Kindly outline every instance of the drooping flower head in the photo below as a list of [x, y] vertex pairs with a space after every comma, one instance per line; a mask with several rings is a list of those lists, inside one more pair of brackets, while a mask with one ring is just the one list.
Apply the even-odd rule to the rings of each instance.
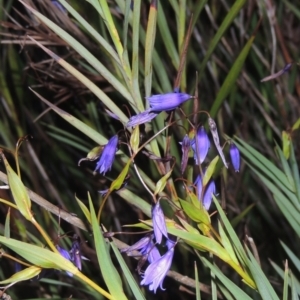
[[80, 270], [82, 269], [81, 255], [80, 242], [79, 237], [78, 239], [77, 235], [74, 235], [74, 238], [71, 249], [69, 253], [70, 253], [70, 258], [74, 265]]
[[163, 286], [163, 282], [171, 266], [174, 254], [174, 247], [176, 243], [168, 239], [166, 243], [168, 248], [168, 251], [162, 256], [158, 259], [152, 262], [147, 268], [144, 273], [143, 278], [140, 284], [143, 285], [148, 285], [150, 291], [154, 291], [155, 294], [159, 286], [162, 290], [164, 290]]
[[194, 156], [195, 162], [198, 166], [199, 164], [199, 160], [201, 165], [203, 161], [204, 161], [207, 155], [208, 151], [210, 147], [210, 142], [207, 134], [204, 127], [202, 126], [200, 126], [197, 131], [195, 138], [192, 140], [191, 145], [192, 148], [194, 152]]
[[152, 209], [152, 218], [154, 234], [155, 238], [157, 243], [160, 244], [162, 240], [162, 238], [164, 235], [167, 239], [168, 237], [167, 230], [164, 215], [163, 210], [162, 210], [160, 205], [160, 201], [157, 201], [157, 202], [153, 208]]
[[[70, 261], [71, 261], [71, 257], [69, 252], [63, 248], [58, 245], [56, 247], [59, 253], [66, 259]], [[69, 272], [66, 272], [68, 276], [73, 277], [73, 274]]]
[[199, 200], [202, 204], [204, 208], [208, 211], [212, 202], [213, 193], [214, 194], [216, 194], [216, 188], [215, 183], [213, 179], [212, 178], [204, 188], [204, 192], [203, 189], [203, 178], [199, 175], [198, 175], [195, 181], [196, 190], [197, 196]]
[[138, 251], [143, 255], [147, 256], [149, 263], [151, 263], [155, 261], [161, 257], [161, 256], [158, 250], [153, 241], [154, 236], [152, 234], [144, 237], [131, 246], [123, 249], [122, 248], [121, 253], [126, 252], [128, 256], [132, 256], [132, 252], [134, 251]]
[[194, 96], [188, 95], [190, 94], [176, 92], [161, 94], [151, 96], [146, 98], [149, 102], [150, 108], [130, 118], [125, 127], [133, 127], [150, 121], [157, 116], [160, 112], [165, 111], [169, 111], [174, 109], [193, 97]]
[[191, 141], [187, 134], [186, 134], [181, 143], [180, 143], [182, 147], [182, 152], [181, 169], [181, 173], [184, 173], [185, 170], [188, 162], [188, 156], [191, 144]]
[[215, 195], [216, 193], [216, 188], [214, 180], [210, 180], [207, 186], [206, 185], [205, 194], [204, 192], [202, 203], [204, 208], [208, 211], [211, 205], [214, 193]]
[[113, 162], [115, 158], [115, 154], [117, 150], [118, 142], [118, 135], [116, 135], [112, 137], [105, 146], [103, 150], [100, 158], [96, 166], [95, 171], [99, 171], [99, 173], [105, 175], [105, 173], [111, 169]]
[[176, 108], [188, 100], [194, 97], [188, 94], [184, 93], [171, 92], [173, 93], [160, 94], [151, 96], [146, 98], [149, 102], [150, 107], [152, 112], [157, 112], [168, 111], [172, 110]]
[[234, 143], [231, 143], [230, 146], [229, 152], [232, 164], [235, 171], [235, 172], [239, 172], [240, 166], [240, 153], [238, 149]]

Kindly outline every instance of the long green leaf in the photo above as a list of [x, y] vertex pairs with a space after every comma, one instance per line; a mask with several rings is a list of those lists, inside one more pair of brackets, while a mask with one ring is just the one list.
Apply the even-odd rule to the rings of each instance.
[[234, 19], [246, 2], [246, 0], [237, 0], [231, 8], [218, 30], [211, 42], [204, 58], [200, 66], [199, 77], [200, 80], [202, 76], [202, 75], [207, 63], [211, 56], [214, 50], [223, 36], [225, 32]]
[[[246, 44], [238, 56], [231, 68], [226, 78], [219, 91], [211, 109], [210, 112], [211, 117], [213, 118], [216, 116], [219, 109], [223, 102], [230, 92], [233, 86], [234, 87], [235, 86], [237, 77], [240, 73], [245, 61], [251, 48], [255, 38], [255, 36], [251, 36]], [[236, 1], [236, 3], [239, 2], [239, 1]]]
[[0, 243], [6, 246], [31, 263], [37, 266], [44, 268], [52, 268], [66, 271], [70, 272], [74, 274], [78, 273], [78, 269], [68, 260], [58, 253], [55, 253], [45, 248], [40, 247], [13, 239], [0, 236]]
[[209, 267], [218, 278], [230, 292], [235, 298], [235, 299], [252, 300], [247, 294], [234, 283], [226, 276], [224, 274], [217, 266], [210, 263], [206, 258], [202, 257], [201, 258], [201, 259], [205, 265]]
[[95, 247], [101, 273], [106, 284], [110, 292], [114, 299], [123, 300], [127, 299], [123, 291], [121, 279], [115, 267], [112, 262], [108, 247], [102, 234], [98, 223], [93, 204], [89, 197], [89, 202], [91, 218], [94, 238]]
[[135, 297], [135, 299], [140, 300], [144, 300], [146, 299], [142, 293], [141, 290], [136, 282], [136, 281], [133, 276], [132, 271], [130, 271], [119, 250], [113, 243], [110, 243], [110, 244], [119, 263], [123, 272], [124, 276], [126, 279]]

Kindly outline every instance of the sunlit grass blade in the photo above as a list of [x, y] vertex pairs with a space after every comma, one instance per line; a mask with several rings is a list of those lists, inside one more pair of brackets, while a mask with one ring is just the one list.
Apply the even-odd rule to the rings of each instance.
[[[246, 2], [246, 0], [237, 0], [231, 8], [229, 12], [227, 14], [225, 18], [219, 28], [212, 40], [207, 51], [205, 56], [200, 66], [199, 75], [199, 76], [200, 81], [207, 63], [220, 40], [223, 36], [225, 32], [234, 19], [242, 8]], [[216, 115], [212, 115], [213, 118]]]
[[107, 139], [105, 138], [100, 134], [96, 131], [79, 120], [63, 110], [54, 105], [40, 95], [36, 92], [32, 90], [33, 93], [42, 101], [46, 104], [55, 112], [60, 116], [66, 121], [90, 138], [97, 143], [97, 144], [102, 145], [107, 143]]
[[261, 268], [254, 257], [251, 252], [247, 248], [247, 253], [250, 259], [248, 266], [257, 286], [260, 295], [263, 300], [271, 300], [269, 299], [275, 300], [279, 300], [279, 298], [267, 277], [266, 277]]
[[201, 259], [205, 265], [209, 267], [219, 280], [222, 282], [235, 298], [235, 299], [252, 300], [245, 292], [234, 283], [226, 276], [224, 274], [216, 265], [211, 264], [211, 262], [204, 257], [201, 257]]
[[10, 212], [11, 210], [9, 206], [8, 211], [5, 219], [4, 234], [4, 235], [6, 238], [10, 238]]
[[199, 281], [198, 270], [196, 262], [194, 262], [194, 267], [195, 277], [196, 287], [195, 285], [196, 291], [196, 300], [201, 300], [200, 288]]
[[285, 265], [284, 278], [283, 295], [283, 300], [288, 300], [288, 291], [289, 279], [289, 275], [288, 262], [286, 259]]
[[73, 264], [58, 253], [55, 253], [45, 248], [23, 242], [13, 239], [7, 239], [6, 237], [0, 236], [0, 242], [4, 245], [11, 249], [19, 255], [31, 263], [38, 266], [45, 268], [52, 268], [60, 270], [64, 270], [75, 274], [79, 271]]
[[245, 266], [247, 265], [248, 259], [243, 247], [238, 237], [228, 219], [225, 214], [220, 205], [215, 197], [213, 197], [214, 202], [216, 206], [221, 220], [223, 224], [228, 236], [229, 236], [233, 246], [236, 252], [237, 256], [242, 264]]
[[95, 245], [97, 256], [101, 273], [106, 284], [112, 296], [116, 299], [125, 300], [127, 299], [123, 291], [121, 279], [115, 267], [112, 262], [108, 247], [102, 234], [98, 223], [93, 204], [89, 197], [89, 202], [91, 218]]
[[39, 275], [42, 269], [39, 267], [35, 266], [31, 266], [18, 272], [14, 274], [9, 278], [0, 282], [0, 284], [2, 284], [15, 283], [20, 281], [29, 280]]
[[291, 274], [291, 300], [298, 300], [299, 298], [299, 294], [300, 296], [299, 290], [297, 290], [296, 283], [296, 279], [292, 272], [290, 272]]
[[298, 198], [298, 207], [300, 207], [300, 180], [299, 169], [298, 164], [296, 159], [295, 154], [293, 143], [290, 143], [290, 157], [289, 161], [291, 168], [295, 185], [296, 190], [296, 194]]
[[293, 263], [297, 270], [300, 270], [300, 260], [289, 248], [286, 244], [281, 241], [280, 242], [283, 248], [287, 254], [289, 258], [289, 261]]
[[27, 220], [31, 220], [33, 216], [31, 210], [31, 202], [26, 189], [20, 178], [14, 171], [9, 164], [7, 160], [2, 152], [0, 152], [3, 161], [6, 169], [9, 186], [13, 196], [15, 202], [20, 212]]
[[116, 63], [120, 64], [120, 60], [116, 52], [109, 42], [98, 33], [81, 15], [66, 1], [64, 0], [59, 0], [62, 4], [67, 10], [83, 27], [88, 32], [92, 35], [95, 39], [111, 57]]
[[139, 111], [143, 111], [144, 110], [144, 106], [141, 97], [139, 86], [139, 59], [140, 61], [139, 54], [139, 30], [140, 26], [139, 26], [141, 21], [140, 18], [141, 18], [140, 14], [141, 0], [135, 0], [133, 8], [132, 33], [132, 76], [131, 80], [132, 84], [132, 89], [134, 96], [135, 103]]
[[284, 154], [280, 147], [276, 143], [276, 151], [279, 156], [284, 173], [285, 173], [288, 180], [293, 188], [294, 192], [296, 190], [295, 186], [295, 182], [293, 178], [292, 172], [287, 160], [286, 159]]
[[145, 91], [145, 96], [148, 97], [151, 95], [152, 81], [153, 65], [152, 65], [154, 46], [156, 34], [157, 20], [157, 0], [152, 0], [151, 2], [148, 19], [147, 26], [145, 44], [145, 77], [144, 81]]
[[274, 184], [260, 173], [253, 169], [253, 171], [261, 180], [268, 188], [273, 194], [274, 198], [282, 213], [283, 213], [287, 220], [291, 225], [299, 236], [300, 236], [300, 227], [299, 212], [299, 208], [298, 208], [286, 197], [284, 195]]
[[193, 15], [192, 28], [194, 28], [196, 23], [199, 19], [199, 16], [202, 10], [207, 2], [207, 0], [197, 0], [193, 7], [192, 12], [193, 10]]
[[[256, 166], [259, 169], [268, 175], [268, 173], [270, 178], [274, 178], [274, 180], [277, 184], [278, 185], [283, 185], [291, 191], [294, 192], [293, 186], [292, 186], [284, 173], [269, 160], [255, 149], [248, 144], [246, 143], [242, 140], [238, 138], [236, 138], [237, 144], [241, 153], [247, 158], [251, 161], [251, 164]], [[283, 186], [280, 188], [284, 190]]]
[[[289, 283], [288, 281], [289, 286], [291, 289], [294, 288], [296, 294], [300, 295], [300, 283], [290, 270], [289, 271]], [[270, 260], [270, 262], [272, 266], [278, 275], [284, 280], [285, 275], [285, 271], [281, 268], [274, 262]], [[293, 283], [291, 282], [292, 280], [294, 281]]]
[[166, 50], [168, 54], [175, 69], [177, 70], [179, 66], [179, 57], [178, 50], [177, 50], [167, 22], [166, 16], [163, 10], [163, 9], [162, 5], [160, 1], [158, 1], [158, 17], [157, 19], [158, 23], [158, 27]]
[[124, 275], [130, 287], [132, 292], [135, 297], [135, 299], [141, 300], [145, 300], [146, 299], [144, 295], [142, 294], [141, 290], [136, 282], [136, 281], [123, 258], [118, 248], [111, 242], [110, 244], [117, 259], [120, 265]]
[[230, 240], [227, 236], [220, 222], [219, 222], [218, 226], [222, 244], [227, 251], [227, 252], [235, 263], [238, 264], [239, 264], [238, 260], [236, 256], [233, 248], [230, 242]]

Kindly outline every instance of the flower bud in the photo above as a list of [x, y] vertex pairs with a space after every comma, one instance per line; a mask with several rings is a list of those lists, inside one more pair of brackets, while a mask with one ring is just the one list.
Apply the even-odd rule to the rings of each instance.
[[240, 153], [238, 149], [235, 144], [231, 143], [230, 146], [229, 152], [232, 164], [235, 171], [235, 172], [239, 172], [240, 166]]

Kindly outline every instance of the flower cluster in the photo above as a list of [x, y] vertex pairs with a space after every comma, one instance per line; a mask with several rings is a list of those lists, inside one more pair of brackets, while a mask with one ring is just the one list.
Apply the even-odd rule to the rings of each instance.
[[[144, 264], [145, 258], [148, 260], [149, 264], [144, 273], [142, 273], [142, 280], [140, 284], [149, 286], [149, 290], [155, 293], [159, 287], [163, 290], [163, 282], [171, 266], [174, 254], [174, 249], [176, 242], [172, 241], [169, 237], [167, 231], [164, 215], [160, 205], [159, 200], [152, 209], [152, 214], [153, 234], [145, 236], [133, 245], [127, 248], [121, 250], [121, 252], [126, 252], [129, 256], [134, 251], [139, 251], [143, 256], [141, 260]], [[163, 238], [164, 236], [165, 245], [168, 251], [163, 255], [161, 255], [156, 245], [158, 244], [162, 244]], [[155, 239], [156, 243], [153, 243]]]
[[[171, 266], [174, 254], [174, 249], [177, 242], [170, 238], [168, 234], [163, 211], [160, 205], [160, 201], [154, 201], [156, 202], [151, 211], [153, 233], [143, 237], [137, 242], [131, 246], [121, 250], [121, 252], [126, 253], [130, 256], [137, 250], [141, 256], [138, 266], [138, 270], [142, 277], [140, 284], [149, 287], [149, 290], [156, 292], [158, 288], [163, 289], [163, 282]], [[194, 96], [176, 91], [176, 92], [159, 95], [154, 95], [147, 98], [150, 108], [130, 118], [125, 127], [133, 127], [150, 121], [156, 117], [161, 111], [170, 111], [175, 109], [183, 103], [192, 98]], [[193, 157], [196, 165], [202, 165], [206, 158], [210, 148], [211, 144], [210, 140], [204, 126], [199, 126], [194, 136], [191, 140], [186, 134], [181, 143], [182, 152], [181, 171], [184, 174], [188, 161], [190, 149], [193, 151]], [[111, 169], [115, 156], [119, 142], [118, 135], [114, 135], [104, 147], [96, 166], [95, 170], [104, 175]], [[196, 194], [204, 209], [209, 210], [211, 205], [213, 196], [216, 192], [216, 185], [212, 177], [204, 186], [203, 179], [205, 175], [201, 173], [195, 180]], [[215, 121], [209, 117], [208, 123], [214, 144], [226, 168], [228, 167], [220, 142]], [[239, 151], [235, 145], [231, 142], [229, 152], [234, 171], [238, 172], [240, 167], [240, 158]], [[73, 262], [76, 266], [81, 268], [81, 256], [75, 256], [76, 250], [73, 246], [70, 252], [58, 247], [58, 249], [62, 255]], [[149, 264], [144, 271], [140, 271], [145, 263]], [[108, 189], [99, 192], [103, 195], [109, 191]], [[163, 249], [166, 249], [165, 253], [159, 252]], [[128, 183], [124, 180], [124, 186]]]
[[[203, 125], [198, 128], [194, 138], [190, 139], [186, 134], [181, 142], [182, 150], [182, 154], [181, 171], [183, 174], [187, 165], [189, 149], [193, 149], [193, 154], [194, 160], [196, 165], [202, 164], [205, 160], [207, 156], [211, 144], [207, 133]], [[206, 186], [203, 186], [203, 179], [201, 175], [198, 175], [195, 181], [196, 191], [199, 200], [202, 204], [205, 209], [208, 211], [212, 202], [212, 195], [216, 193], [216, 186], [214, 180], [212, 179], [208, 182]], [[209, 118], [209, 126], [213, 137], [214, 143], [224, 164], [227, 169], [228, 167], [221, 145], [220, 144], [216, 125], [213, 119]], [[235, 172], [239, 172], [240, 164], [240, 154], [238, 149], [235, 144], [231, 142], [229, 152], [231, 162]]]

